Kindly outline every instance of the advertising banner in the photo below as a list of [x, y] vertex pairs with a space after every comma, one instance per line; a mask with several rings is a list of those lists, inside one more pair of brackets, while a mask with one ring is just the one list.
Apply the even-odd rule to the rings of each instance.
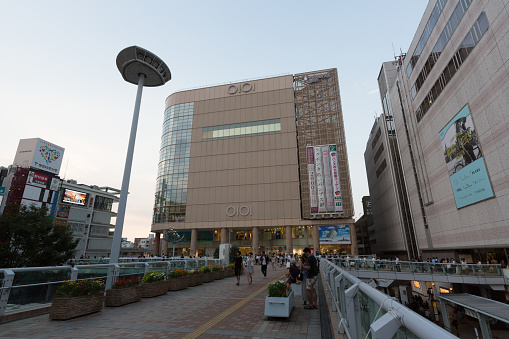
[[319, 226], [319, 240], [321, 245], [328, 244], [351, 244], [350, 230], [349, 225], [329, 225], [325, 226]]
[[63, 202], [65, 202], [80, 205], [85, 206], [87, 194], [85, 193], [74, 191], [69, 189], [65, 189], [63, 200]]
[[50, 190], [54, 190], [55, 191], [59, 189], [59, 185], [61, 180], [57, 178], [52, 178], [51, 184], [50, 186]]
[[326, 196], [326, 208], [327, 212], [334, 212], [334, 207], [333, 190], [330, 164], [329, 151], [329, 146], [322, 146], [321, 149], [323, 158], [324, 180]]
[[334, 193], [334, 210], [337, 212], [342, 212], [343, 210], [341, 190], [338, 163], [338, 158], [336, 145], [331, 144], [329, 147], [329, 151], [331, 164]]
[[0, 195], [4, 195], [5, 193], [6, 188], [1, 186], [0, 187]]
[[478, 141], [470, 112], [467, 104], [440, 132], [440, 138], [442, 143], [443, 151], [456, 203], [457, 209], [490, 198], [494, 195]]
[[27, 184], [38, 187], [42, 188], [46, 188], [49, 178], [48, 176], [43, 174], [31, 171], [30, 171], [27, 178]]
[[56, 215], [59, 218], [67, 218], [69, 217], [70, 205], [68, 205], [58, 204]]
[[53, 173], [58, 175], [61, 165], [63, 154], [65, 149], [61, 147], [46, 141], [42, 139], [38, 139], [33, 156], [32, 162], [31, 166], [48, 172]]
[[308, 178], [309, 182], [310, 200], [310, 205], [311, 213], [318, 213], [318, 206], [316, 190], [315, 179], [314, 150], [312, 146], [308, 146], [307, 149]]
[[325, 188], [323, 178], [323, 166], [321, 152], [321, 146], [315, 146], [314, 149], [315, 168], [316, 172], [316, 184], [318, 200], [318, 212], [321, 213], [326, 212], [326, 207]]

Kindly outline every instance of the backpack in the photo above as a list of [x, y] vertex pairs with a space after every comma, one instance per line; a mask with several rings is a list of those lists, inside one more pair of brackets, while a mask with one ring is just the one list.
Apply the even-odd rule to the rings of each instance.
[[320, 274], [320, 268], [319, 259], [315, 257], [315, 260], [314, 271], [316, 275]]

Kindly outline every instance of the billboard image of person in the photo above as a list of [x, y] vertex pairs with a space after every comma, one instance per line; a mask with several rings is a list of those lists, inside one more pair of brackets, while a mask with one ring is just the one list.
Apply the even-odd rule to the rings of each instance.
[[440, 132], [440, 137], [444, 155], [457, 207], [459, 208], [493, 197], [493, 193], [473, 122], [468, 105], [467, 104]]

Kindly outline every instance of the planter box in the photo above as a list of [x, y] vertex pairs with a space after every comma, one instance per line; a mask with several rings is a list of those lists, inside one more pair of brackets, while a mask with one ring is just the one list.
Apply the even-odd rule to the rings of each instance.
[[208, 273], [204, 273], [203, 276], [203, 281], [204, 283], [208, 283], [214, 281], [215, 279], [213, 273], [215, 272], [210, 272]]
[[215, 280], [219, 280], [224, 278], [224, 276], [223, 271], [216, 271], [212, 272], [212, 274]]
[[197, 286], [203, 284], [203, 274], [193, 274], [188, 276], [188, 286], [191, 287]]
[[151, 283], [146, 283], [141, 285], [142, 287], [142, 297], [144, 298], [148, 298], [166, 294], [168, 291], [168, 283], [166, 280], [162, 281]]
[[167, 280], [168, 284], [168, 291], [176, 291], [184, 289], [188, 287], [188, 281], [187, 277], [184, 277], [180, 278], [171, 278]]
[[288, 297], [266, 297], [265, 302], [265, 308], [264, 315], [268, 317], [284, 317], [289, 318], [294, 306], [294, 291], [292, 290]]
[[105, 306], [110, 307], [116, 307], [131, 303], [140, 301], [142, 297], [142, 289], [141, 285], [137, 285], [139, 286], [134, 286], [126, 288], [118, 289], [110, 289], [106, 291], [105, 302]]
[[102, 310], [104, 299], [104, 292], [84, 296], [65, 298], [54, 298], [50, 310], [49, 318], [53, 320], [65, 320], [88, 314], [98, 312]]
[[233, 269], [229, 269], [225, 271], [226, 273], [226, 277], [234, 277], [235, 275], [235, 273]]

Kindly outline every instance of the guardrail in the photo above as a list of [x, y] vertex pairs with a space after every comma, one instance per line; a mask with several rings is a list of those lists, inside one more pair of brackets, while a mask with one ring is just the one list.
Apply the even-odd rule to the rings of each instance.
[[12, 268], [0, 268], [0, 316], [12, 311], [37, 307], [51, 303], [55, 292], [67, 279], [72, 281], [90, 279], [105, 279], [107, 288], [112, 282], [121, 277], [141, 277], [152, 270], [166, 274], [175, 269], [192, 270], [199, 269], [204, 266], [226, 266], [226, 262], [222, 259], [201, 258], [185, 259], [173, 259], [151, 258], [147, 261], [141, 258], [121, 258], [119, 264], [93, 263], [91, 259], [85, 263], [78, 259], [78, 264], [73, 263], [67, 266]]
[[339, 333], [346, 334], [349, 339], [368, 338], [370, 333], [372, 338], [427, 338], [431, 339], [444, 338], [458, 338], [452, 334], [404, 306], [393, 298], [370, 286], [329, 260], [323, 258], [320, 262], [320, 268], [323, 278], [332, 300], [332, 310], [337, 313], [337, 319], [339, 326]]
[[422, 273], [446, 275], [482, 276], [504, 276], [501, 265], [497, 264], [480, 264], [440, 263], [400, 261], [377, 260], [369, 259], [356, 259], [334, 258], [329, 258], [329, 260], [342, 268], [347, 269], [379, 271], [401, 272], [412, 273]]

